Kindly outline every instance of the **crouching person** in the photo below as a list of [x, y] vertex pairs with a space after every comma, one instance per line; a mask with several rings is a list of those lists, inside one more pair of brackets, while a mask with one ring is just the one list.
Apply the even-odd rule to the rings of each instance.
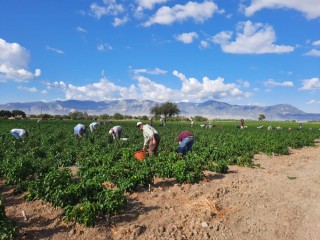
[[18, 140], [23, 140], [21, 139], [25, 136], [29, 136], [28, 135], [29, 132], [27, 130], [21, 129], [13, 129], [9, 132]]
[[79, 139], [81, 139], [86, 132], [86, 126], [82, 124], [77, 124], [74, 128], [74, 135]]
[[177, 138], [178, 144], [179, 142], [179, 147], [177, 151], [180, 155], [184, 156], [187, 152], [192, 151], [192, 147], [194, 143], [194, 137], [192, 133], [188, 131], [184, 131], [180, 132]]
[[144, 141], [143, 149], [144, 151], [146, 147], [148, 144], [148, 152], [150, 157], [153, 156], [157, 156], [158, 153], [157, 153], [159, 142], [160, 144], [160, 136], [157, 131], [156, 129], [155, 129], [151, 126], [147, 124], [143, 124], [142, 122], [138, 122], [137, 124], [137, 128], [143, 131]]
[[112, 127], [109, 131], [109, 134], [111, 134], [114, 140], [119, 139], [120, 139], [122, 130], [121, 126], [116, 126]]

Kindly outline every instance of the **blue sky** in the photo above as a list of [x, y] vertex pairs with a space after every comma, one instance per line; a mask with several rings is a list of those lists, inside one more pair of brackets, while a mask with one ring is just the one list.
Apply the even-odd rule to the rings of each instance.
[[73, 99], [101, 101], [115, 99], [148, 99], [161, 102], [168, 101], [178, 102], [182, 101], [201, 102], [212, 99], [232, 104], [265, 106], [279, 104], [290, 104], [306, 112], [320, 113], [320, 0], [314, 0], [192, 0], [188, 1], [158, 0], [0, 0], [0, 103], [63, 100]]

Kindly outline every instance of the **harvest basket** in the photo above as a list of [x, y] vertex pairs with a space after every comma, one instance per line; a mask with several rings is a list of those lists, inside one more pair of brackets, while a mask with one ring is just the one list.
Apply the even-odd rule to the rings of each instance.
[[146, 158], [146, 152], [143, 150], [139, 151], [138, 151], [134, 153], [134, 157], [138, 160], [142, 160], [142, 159]]

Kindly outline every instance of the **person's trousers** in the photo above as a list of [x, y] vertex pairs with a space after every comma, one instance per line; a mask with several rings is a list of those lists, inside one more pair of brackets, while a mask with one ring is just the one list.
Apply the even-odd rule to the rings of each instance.
[[192, 147], [194, 143], [194, 138], [192, 137], [188, 137], [184, 138], [181, 142], [177, 151], [178, 153], [182, 153], [182, 155], [185, 155], [188, 151], [192, 151]]

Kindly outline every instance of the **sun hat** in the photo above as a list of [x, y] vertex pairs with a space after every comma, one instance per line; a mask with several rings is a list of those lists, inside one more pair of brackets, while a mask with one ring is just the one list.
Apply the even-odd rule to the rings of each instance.
[[113, 132], [113, 130], [111, 128], [109, 131], [109, 134], [112, 134]]
[[143, 124], [141, 123], [143, 122], [137, 122], [136, 126], [138, 127]]

